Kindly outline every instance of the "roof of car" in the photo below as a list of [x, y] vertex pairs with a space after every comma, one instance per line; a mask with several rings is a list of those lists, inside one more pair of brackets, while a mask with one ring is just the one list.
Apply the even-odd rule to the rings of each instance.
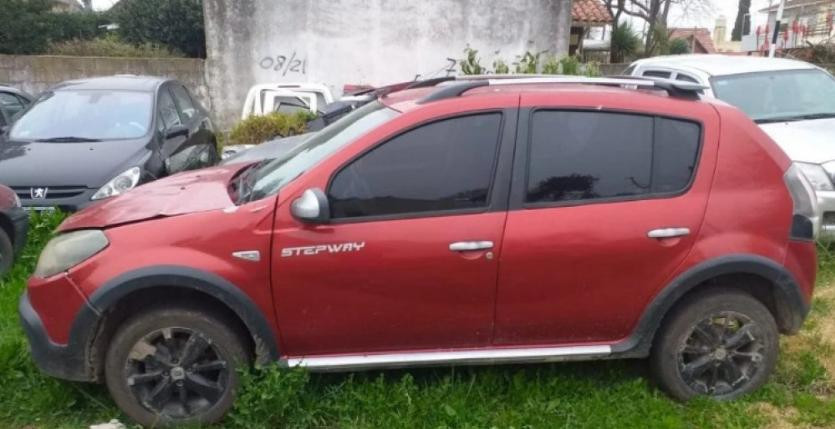
[[112, 76], [100, 77], [67, 81], [61, 83], [52, 88], [52, 90], [74, 89], [79, 90], [121, 90], [144, 91], [153, 91], [169, 79], [161, 77], [132, 75], [116, 75]]
[[814, 65], [800, 61], [782, 58], [774, 58], [746, 56], [691, 54], [689, 55], [679, 55], [661, 56], [638, 60], [633, 64], [663, 66], [675, 68], [685, 68], [698, 70], [713, 76], [729, 75], [755, 72], [806, 69], [814, 69]]
[[16, 94], [21, 96], [31, 101], [33, 97], [29, 94], [26, 92], [14, 87], [1, 84], [0, 85], [0, 92], [6, 92]]

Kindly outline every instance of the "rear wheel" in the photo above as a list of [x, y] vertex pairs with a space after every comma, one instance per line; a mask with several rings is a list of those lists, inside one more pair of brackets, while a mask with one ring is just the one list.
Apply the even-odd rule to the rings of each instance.
[[222, 319], [196, 309], [186, 308], [164, 308], [150, 311], [130, 318], [117, 331], [110, 344], [105, 360], [105, 377], [108, 388], [117, 405], [129, 416], [144, 426], [167, 426], [177, 424], [205, 424], [219, 421], [232, 405], [239, 382], [237, 368], [248, 364], [247, 354], [239, 332], [232, 328]]
[[4, 275], [11, 269], [13, 262], [14, 257], [14, 253], [12, 243], [10, 238], [3, 229], [0, 229], [0, 276]]
[[686, 400], [699, 395], [711, 397], [720, 400], [731, 400], [757, 389], [763, 385], [775, 367], [778, 353], [778, 331], [773, 317], [766, 307], [756, 299], [744, 293], [733, 291], [714, 291], [696, 295], [675, 309], [665, 322], [655, 340], [650, 360], [651, 370], [654, 378], [661, 388], [677, 400]]

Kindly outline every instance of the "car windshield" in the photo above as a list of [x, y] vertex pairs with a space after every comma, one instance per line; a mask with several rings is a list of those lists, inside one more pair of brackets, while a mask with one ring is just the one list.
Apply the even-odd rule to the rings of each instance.
[[835, 117], [835, 79], [826, 72], [815, 69], [750, 73], [711, 78], [715, 96], [739, 108], [758, 123], [812, 119]]
[[241, 192], [242, 196], [248, 196], [247, 200], [255, 200], [277, 192], [285, 185], [303, 173], [316, 164], [368, 132], [396, 117], [400, 113], [383, 105], [378, 100], [364, 106], [354, 111], [313, 135], [288, 153], [265, 164], [256, 167], [252, 174], [253, 180], [251, 187], [247, 186], [242, 187], [251, 189], [251, 192]]
[[153, 94], [149, 92], [101, 90], [58, 90], [41, 96], [36, 103], [15, 124], [10, 131], [10, 139], [61, 142], [111, 140], [139, 138], [146, 135], [150, 127], [153, 108]]

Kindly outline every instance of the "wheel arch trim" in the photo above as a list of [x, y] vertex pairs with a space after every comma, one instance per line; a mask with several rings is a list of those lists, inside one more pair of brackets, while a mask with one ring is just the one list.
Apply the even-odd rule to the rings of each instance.
[[709, 280], [723, 275], [738, 274], [746, 274], [760, 276], [771, 284], [777, 311], [776, 321], [782, 332], [793, 333], [798, 331], [809, 311], [810, 305], [803, 296], [795, 277], [784, 267], [773, 260], [759, 255], [747, 254], [729, 254], [706, 261], [692, 267], [669, 282], [648, 304], [630, 336], [612, 347], [613, 354], [618, 354], [624, 357], [646, 357], [649, 353], [655, 333], [668, 313], [679, 301], [685, 295]]

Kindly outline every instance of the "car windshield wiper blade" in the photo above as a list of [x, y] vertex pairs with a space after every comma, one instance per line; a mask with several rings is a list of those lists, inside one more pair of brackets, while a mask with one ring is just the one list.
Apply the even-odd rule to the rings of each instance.
[[68, 136], [64, 136], [60, 137], [56, 137], [34, 140], [40, 142], [97, 142], [101, 141], [100, 139], [88, 138], [84, 137]]
[[822, 119], [831, 118], [835, 118], [835, 112], [822, 112], [820, 113], [803, 114], [797, 115], [785, 116], [769, 118], [756, 119], [755, 122], [759, 124], [764, 123], [785, 122], [805, 120]]

